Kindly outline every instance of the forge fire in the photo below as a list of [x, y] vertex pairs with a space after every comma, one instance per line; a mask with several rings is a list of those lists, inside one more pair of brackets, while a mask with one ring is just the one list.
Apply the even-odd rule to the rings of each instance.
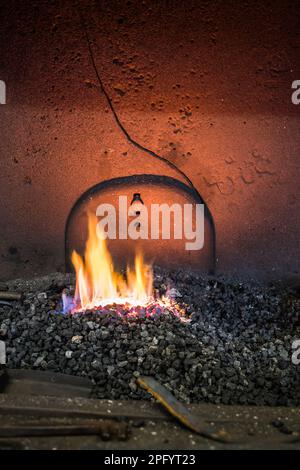
[[153, 280], [152, 270], [151, 266], [144, 264], [143, 258], [142, 254], [137, 254], [134, 261], [134, 269], [127, 268], [127, 274], [126, 279], [119, 273], [114, 270], [113, 262], [107, 247], [103, 232], [97, 231], [98, 225], [97, 217], [89, 213], [88, 228], [88, 238], [84, 256], [84, 260], [75, 250], [72, 254], [72, 262], [74, 266], [76, 274], [76, 292], [73, 300], [71, 300], [63, 293], [63, 306], [64, 312], [91, 309], [112, 304], [118, 304], [125, 305], [129, 307], [136, 306], [145, 306], [149, 304], [153, 298], [152, 284]]
[[83, 312], [87, 310], [102, 311], [104, 307], [113, 306], [119, 306], [118, 312], [124, 312], [128, 315], [153, 315], [159, 313], [165, 308], [172, 308], [174, 313], [178, 315], [184, 311], [177, 306], [172, 298], [172, 290], [168, 288], [165, 294], [161, 297], [153, 292], [153, 270], [151, 265], [145, 264], [142, 253], [135, 254], [133, 269], [128, 266], [125, 276], [115, 271], [113, 261], [108, 249], [104, 233], [99, 229], [97, 217], [89, 212], [88, 219], [88, 238], [85, 249], [84, 257], [82, 257], [74, 250], [72, 254], [72, 261], [76, 275], [76, 286], [75, 293], [73, 298], [62, 292], [63, 313]]

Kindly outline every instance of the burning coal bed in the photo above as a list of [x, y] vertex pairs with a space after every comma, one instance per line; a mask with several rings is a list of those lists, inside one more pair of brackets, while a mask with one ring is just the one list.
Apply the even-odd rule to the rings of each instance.
[[114, 399], [142, 399], [150, 397], [136, 385], [136, 378], [140, 375], [151, 375], [172, 391], [177, 398], [184, 402], [207, 402], [231, 404], [278, 405], [300, 405], [300, 366], [292, 363], [293, 341], [300, 339], [299, 300], [294, 292], [283, 288], [204, 277], [191, 273], [180, 271], [171, 272], [155, 268], [152, 288], [163, 297], [169, 285], [177, 303], [170, 302], [167, 306], [154, 304], [147, 308], [132, 309], [137, 313], [131, 315], [126, 309], [116, 305], [63, 314], [61, 310], [61, 293], [64, 287], [74, 285], [74, 278], [58, 274], [29, 281], [15, 281], [7, 284], [7, 289], [24, 291], [24, 302], [14, 302], [12, 307], [0, 304], [0, 339], [6, 342], [7, 366], [13, 368], [37, 369], [88, 377], [93, 381], [94, 397]]

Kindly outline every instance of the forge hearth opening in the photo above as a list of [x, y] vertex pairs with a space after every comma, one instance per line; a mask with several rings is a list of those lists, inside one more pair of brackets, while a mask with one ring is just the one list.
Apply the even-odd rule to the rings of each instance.
[[[171, 265], [170, 257], [174, 257], [174, 265], [183, 264], [196, 267], [199, 272], [213, 272], [215, 267], [215, 230], [213, 220], [208, 208], [197, 192], [174, 178], [152, 175], [136, 175], [103, 182], [85, 192], [74, 205], [68, 218], [65, 237], [66, 255], [66, 266], [68, 271], [71, 262], [76, 274], [76, 289], [73, 297], [63, 292], [63, 313], [100, 309], [115, 303], [121, 306], [123, 312], [127, 310], [130, 315], [139, 315], [141, 306], [147, 314], [152, 314], [157, 309], [172, 307], [172, 296], [169, 291], [162, 297], [153, 288], [153, 265]], [[116, 249], [119, 265], [127, 264], [125, 273], [117, 272], [112, 254], [116, 257]], [[152, 261], [146, 263], [145, 258]]]
[[[153, 264], [172, 266], [184, 265], [196, 269], [200, 272], [213, 273], [216, 265], [216, 236], [213, 218], [207, 206], [197, 191], [177, 179], [161, 175], [133, 175], [102, 182], [86, 191], [75, 203], [68, 217], [65, 233], [65, 255], [67, 272], [72, 266], [70, 262], [73, 250], [83, 254], [87, 238], [88, 220], [88, 213], [97, 215], [97, 222], [105, 234], [109, 249], [119, 266], [126, 267], [128, 261], [133, 262], [137, 251], [142, 252], [147, 261]], [[139, 195], [139, 202], [134, 195]]]

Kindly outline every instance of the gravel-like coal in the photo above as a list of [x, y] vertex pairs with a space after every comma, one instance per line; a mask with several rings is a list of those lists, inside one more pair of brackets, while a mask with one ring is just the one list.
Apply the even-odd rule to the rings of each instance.
[[26, 293], [23, 303], [15, 302], [12, 308], [0, 304], [0, 338], [6, 342], [8, 367], [48, 370], [89, 377], [94, 381], [94, 394], [100, 398], [146, 398], [147, 394], [137, 387], [135, 379], [140, 375], [152, 375], [184, 402], [198, 402], [205, 401], [228, 404], [283, 405], [300, 406], [300, 366], [292, 361], [293, 342], [300, 339], [300, 300], [296, 291], [276, 286], [263, 286], [250, 282], [242, 282], [202, 276], [181, 271], [169, 272], [156, 269], [155, 285], [162, 293], [171, 285], [178, 304], [186, 309], [189, 322], [183, 322], [169, 310], [148, 318], [121, 318], [111, 308], [104, 313], [89, 312], [84, 314], [66, 315], [60, 313], [59, 301], [62, 289], [71, 280], [61, 275], [54, 275], [30, 282], [15, 281], [7, 285], [9, 289], [22, 289]]

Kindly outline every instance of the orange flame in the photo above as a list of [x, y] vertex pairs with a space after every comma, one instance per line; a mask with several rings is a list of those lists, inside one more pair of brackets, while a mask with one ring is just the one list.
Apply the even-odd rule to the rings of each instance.
[[153, 279], [153, 275], [151, 266], [145, 264], [141, 253], [136, 254], [134, 266], [133, 270], [127, 267], [127, 274], [126, 278], [121, 274], [115, 271], [112, 259], [107, 247], [105, 237], [97, 225], [97, 218], [93, 214], [89, 214], [88, 219], [88, 239], [86, 243], [85, 253], [83, 258], [74, 250], [71, 259], [76, 272], [76, 287], [75, 296], [76, 310], [84, 310], [116, 303], [117, 304], [127, 304], [133, 306], [142, 305], [147, 305], [152, 299]]

